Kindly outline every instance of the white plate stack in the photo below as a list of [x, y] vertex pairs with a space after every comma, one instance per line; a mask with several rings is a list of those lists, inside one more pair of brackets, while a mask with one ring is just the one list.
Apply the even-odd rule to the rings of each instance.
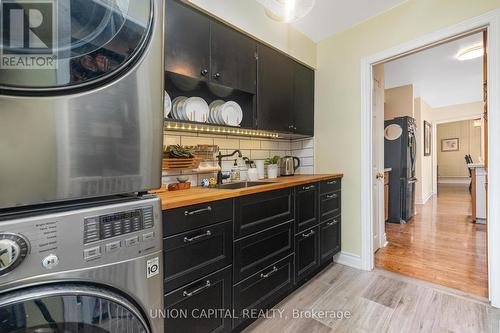
[[243, 119], [243, 111], [239, 104], [233, 101], [226, 102], [222, 100], [216, 100], [208, 105], [205, 100], [199, 97], [189, 97], [181, 96], [174, 98], [170, 105], [168, 113], [167, 110], [167, 96], [170, 102], [170, 98], [166, 92], [165, 95], [165, 116], [171, 115], [173, 119], [184, 121], [189, 121], [222, 125], [231, 126], [240, 126]]

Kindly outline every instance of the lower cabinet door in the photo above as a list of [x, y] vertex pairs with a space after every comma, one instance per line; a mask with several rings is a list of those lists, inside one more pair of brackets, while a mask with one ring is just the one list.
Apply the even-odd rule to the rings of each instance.
[[234, 270], [234, 282], [236, 283], [245, 279], [258, 272], [277, 261], [289, 255], [293, 252], [293, 234], [292, 230], [293, 224], [293, 220], [280, 225], [238, 240], [234, 244], [234, 260], [233, 264]]
[[165, 333], [200, 333], [229, 332], [231, 329], [231, 316], [226, 314], [232, 310], [231, 303], [231, 293], [232, 287], [231, 270], [231, 266], [213, 273], [169, 293], [164, 296], [166, 310], [165, 329]]
[[233, 290], [234, 306], [235, 317], [233, 326], [236, 327], [244, 322], [249, 322], [255, 320], [254, 316], [256, 311], [267, 308], [272, 306], [290, 291], [293, 285], [293, 255], [291, 255], [267, 267], [234, 286]]
[[232, 264], [232, 227], [233, 225], [232, 221], [228, 221], [168, 237], [164, 239], [164, 271], [165, 293], [176, 289], [192, 281], [200, 278], [214, 271]]
[[319, 254], [320, 237], [319, 230], [319, 226], [306, 230], [301, 233], [296, 235], [295, 240], [295, 282], [298, 284], [320, 265]]
[[339, 216], [320, 224], [320, 256], [321, 264], [328, 262], [332, 262], [332, 257], [340, 251], [341, 247], [340, 238], [341, 240], [341, 217]]

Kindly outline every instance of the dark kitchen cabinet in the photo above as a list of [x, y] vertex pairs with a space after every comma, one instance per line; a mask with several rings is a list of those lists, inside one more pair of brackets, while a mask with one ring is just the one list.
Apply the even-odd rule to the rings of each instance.
[[165, 25], [165, 70], [200, 80], [207, 80], [209, 76], [210, 56], [210, 18], [204, 14], [177, 0], [167, 0], [165, 8], [166, 12]]
[[257, 121], [259, 129], [268, 130], [273, 130], [289, 132], [293, 129], [290, 116], [293, 109], [293, 96], [294, 92], [293, 85], [293, 78], [294, 64], [293, 60], [265, 45], [258, 44], [258, 85], [257, 96], [258, 102], [257, 106], [258, 110]]
[[164, 300], [166, 310], [171, 314], [171, 318], [165, 319], [165, 333], [177, 333], [181, 332], [190, 333], [222, 333], [231, 331], [231, 319], [229, 316], [215, 315], [209, 316], [203, 315], [215, 310], [219, 311], [223, 314], [227, 311], [231, 311], [232, 297], [231, 266], [222, 270], [217, 271], [200, 279], [188, 284], [165, 295]]
[[293, 126], [293, 133], [309, 136], [314, 136], [314, 104], [315, 74], [313, 70], [295, 62], [294, 67], [293, 105], [291, 125]]
[[234, 281], [238, 282], [246, 278], [276, 261], [289, 255], [293, 252], [293, 234], [291, 221], [269, 229], [238, 240], [234, 242]]
[[295, 236], [295, 280], [296, 284], [300, 284], [301, 281], [306, 278], [319, 267], [320, 263], [319, 252], [320, 239], [319, 226], [307, 230]]
[[334, 255], [340, 252], [341, 242], [341, 220], [340, 216], [339, 216], [320, 224], [320, 262], [321, 264], [329, 262], [332, 262]]
[[[233, 327], [236, 327], [249, 317], [242, 314], [245, 309], [254, 309], [256, 311], [267, 308], [272, 306], [289, 292], [293, 285], [293, 278], [294, 274], [293, 263], [293, 254], [264, 268], [260, 271], [251, 276], [245, 280], [235, 285], [233, 289], [233, 303], [236, 316]], [[246, 321], [252, 321], [251, 319]]]
[[300, 186], [295, 188], [295, 233], [298, 233], [311, 227], [319, 224], [319, 220], [318, 216], [319, 212], [319, 187], [317, 183], [313, 183]]
[[257, 65], [256, 52], [256, 41], [229, 27], [216, 21], [212, 21], [211, 26], [211, 79], [213, 82], [237, 89], [246, 91], [252, 93], [256, 93], [256, 69]]
[[168, 291], [175, 289], [191, 281], [202, 277], [214, 271], [232, 264], [233, 244], [232, 231], [233, 221], [229, 221], [170, 236], [164, 239], [164, 279], [167, 292]]
[[270, 228], [287, 221], [292, 221], [294, 216], [293, 188], [286, 188], [278, 190], [254, 194], [254, 195], [243, 196], [235, 199], [235, 227], [234, 233], [236, 239]]

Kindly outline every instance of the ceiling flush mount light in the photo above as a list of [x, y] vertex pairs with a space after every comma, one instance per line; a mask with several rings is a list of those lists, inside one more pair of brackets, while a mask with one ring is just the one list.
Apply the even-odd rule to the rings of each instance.
[[484, 53], [483, 45], [481, 43], [480, 45], [476, 45], [462, 50], [456, 56], [458, 60], [462, 61], [469, 60], [477, 58], [482, 57]]
[[290, 23], [298, 20], [304, 17], [311, 11], [315, 4], [315, 0], [256, 0], [265, 7], [266, 13], [268, 16], [277, 21], [282, 22]]

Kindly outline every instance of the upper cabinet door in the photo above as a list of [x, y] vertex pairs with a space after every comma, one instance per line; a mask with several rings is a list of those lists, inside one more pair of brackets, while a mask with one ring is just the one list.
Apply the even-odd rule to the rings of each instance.
[[291, 116], [293, 104], [293, 96], [294, 92], [293, 85], [293, 78], [294, 64], [293, 60], [266, 46], [259, 44], [258, 49], [258, 118], [257, 120], [259, 129], [270, 130], [285, 131], [289, 132], [293, 129]]
[[205, 81], [209, 77], [210, 45], [210, 18], [177, 0], [167, 0], [166, 5], [165, 60], [165, 70]]
[[250, 38], [239, 32], [214, 20], [211, 25], [211, 81], [226, 86], [252, 93], [256, 93], [256, 42]]
[[314, 93], [315, 75], [314, 71], [298, 63], [294, 63], [294, 92], [293, 119], [294, 133], [309, 136], [314, 136]]

